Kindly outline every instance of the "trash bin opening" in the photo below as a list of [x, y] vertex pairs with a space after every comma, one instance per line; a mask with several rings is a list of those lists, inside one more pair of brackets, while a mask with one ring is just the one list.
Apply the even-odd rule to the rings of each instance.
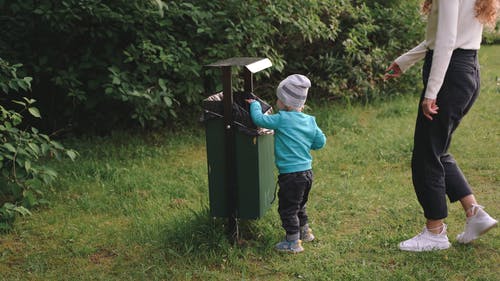
[[[249, 104], [244, 100], [249, 99], [254, 99], [258, 101], [262, 108], [262, 112], [265, 114], [272, 114], [272, 107], [254, 94], [249, 92], [237, 92], [233, 94], [233, 120], [239, 131], [251, 136], [270, 134], [274, 132], [271, 130], [257, 127], [252, 120], [249, 111]], [[205, 122], [208, 120], [216, 118], [224, 118], [224, 112], [223, 93], [221, 92], [212, 95], [203, 100], [203, 107], [204, 111], [202, 121]]]

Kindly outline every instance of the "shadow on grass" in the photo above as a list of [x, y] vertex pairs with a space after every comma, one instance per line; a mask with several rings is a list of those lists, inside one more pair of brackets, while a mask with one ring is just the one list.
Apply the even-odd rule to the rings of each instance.
[[167, 259], [182, 258], [189, 256], [191, 258], [209, 259], [215, 256], [226, 256], [231, 250], [238, 249], [243, 251], [248, 248], [257, 249], [264, 249], [271, 240], [268, 240], [272, 234], [267, 233], [270, 228], [264, 227], [260, 227], [261, 224], [259, 220], [238, 220], [239, 232], [238, 239], [231, 239], [231, 235], [228, 232], [228, 222], [227, 218], [215, 218], [211, 217], [208, 207], [199, 211], [192, 211], [182, 216], [178, 216], [171, 221], [165, 228], [161, 236], [163, 238], [162, 245]]

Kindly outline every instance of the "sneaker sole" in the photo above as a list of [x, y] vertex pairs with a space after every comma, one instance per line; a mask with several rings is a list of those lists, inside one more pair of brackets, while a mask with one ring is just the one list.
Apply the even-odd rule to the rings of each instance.
[[475, 237], [469, 240], [465, 241], [460, 241], [459, 237], [457, 237], [457, 242], [461, 243], [462, 244], [467, 244], [472, 242], [477, 239], [484, 234], [490, 230], [498, 225], [498, 221], [495, 222], [495, 223], [490, 226], [486, 228]]
[[447, 246], [443, 246], [427, 248], [416, 248], [418, 249], [412, 248], [406, 248], [399, 245], [399, 249], [403, 251], [416, 252], [423, 252], [432, 251], [445, 250], [451, 247], [451, 243], [450, 242]]
[[304, 251], [304, 249], [298, 250], [288, 250], [276, 249], [276, 251], [283, 253], [292, 254], [296, 254], [300, 253]]

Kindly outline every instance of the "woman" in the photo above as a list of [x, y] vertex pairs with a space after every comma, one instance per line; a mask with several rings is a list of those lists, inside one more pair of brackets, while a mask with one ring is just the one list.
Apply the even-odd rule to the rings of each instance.
[[422, 74], [423, 78], [424, 88], [420, 101], [414, 136], [414, 146], [412, 158], [412, 180], [418, 200], [424, 211], [426, 225], [420, 234], [399, 244], [399, 249], [407, 251], [427, 251], [447, 249], [451, 246], [447, 236], [444, 221], [448, 214], [446, 196], [448, 196], [451, 202], [460, 201], [466, 213], [466, 222], [464, 231], [456, 237], [459, 243], [469, 243], [496, 225], [497, 221], [489, 216], [477, 202], [467, 181], [451, 155], [447, 152], [454, 131], [473, 104], [479, 93], [479, 69], [477, 53], [480, 47], [483, 25], [495, 25], [500, 0], [425, 0], [422, 11], [428, 16], [426, 35], [426, 40], [398, 58], [388, 67], [385, 79], [398, 77], [418, 60], [425, 58]]

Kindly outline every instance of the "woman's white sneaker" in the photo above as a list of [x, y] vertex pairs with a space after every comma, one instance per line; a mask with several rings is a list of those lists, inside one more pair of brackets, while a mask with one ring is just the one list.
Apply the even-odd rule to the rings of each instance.
[[410, 251], [417, 252], [428, 251], [441, 250], [448, 249], [451, 245], [448, 239], [446, 232], [447, 225], [443, 223], [443, 228], [441, 233], [437, 234], [430, 232], [425, 226], [421, 233], [410, 239], [402, 242], [399, 244], [399, 248], [404, 251]]
[[469, 243], [476, 239], [481, 235], [485, 233], [489, 230], [497, 225], [498, 221], [494, 219], [488, 214], [483, 210], [483, 206], [473, 204], [472, 211], [474, 215], [466, 219], [466, 223], [465, 228], [463, 232], [457, 236], [457, 241], [464, 244]]

